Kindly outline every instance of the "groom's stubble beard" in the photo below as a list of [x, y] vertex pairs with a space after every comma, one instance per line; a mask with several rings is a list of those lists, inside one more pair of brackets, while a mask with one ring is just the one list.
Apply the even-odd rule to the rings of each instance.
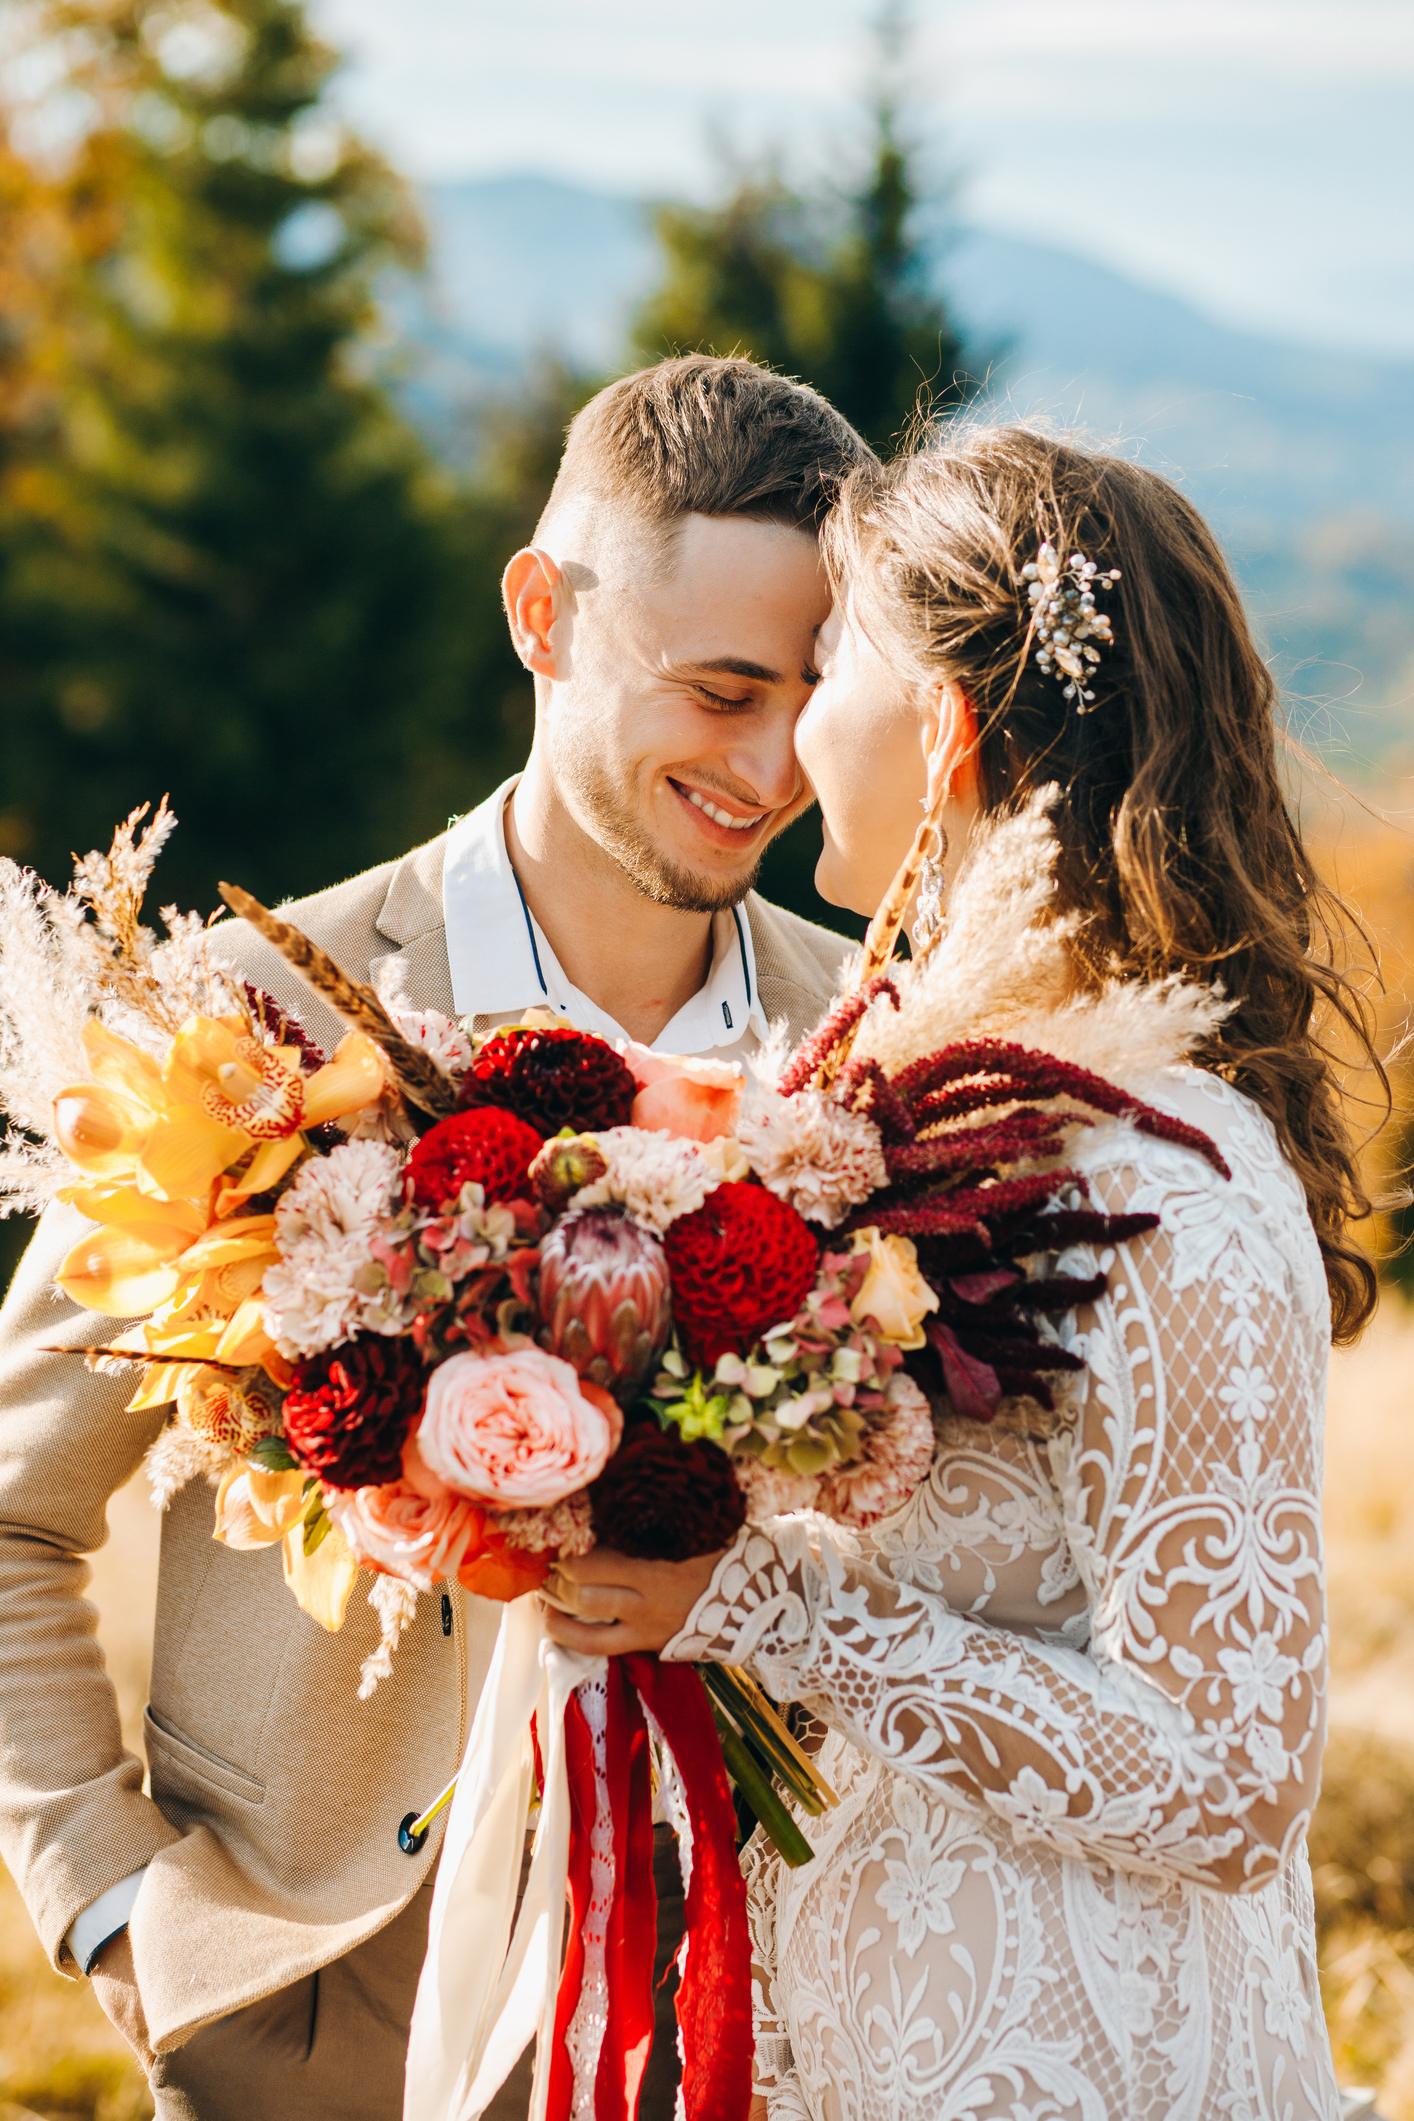
[[581, 726], [559, 727], [551, 739], [551, 764], [556, 781], [575, 801], [597, 843], [607, 852], [643, 896], [657, 904], [690, 913], [716, 913], [739, 904], [756, 884], [766, 849], [764, 845], [749, 873], [720, 882], [690, 870], [664, 854], [644, 832], [603, 757]]

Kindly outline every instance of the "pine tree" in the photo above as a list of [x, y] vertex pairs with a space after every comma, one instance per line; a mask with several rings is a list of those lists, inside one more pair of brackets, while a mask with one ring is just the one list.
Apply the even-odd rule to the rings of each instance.
[[664, 278], [633, 320], [633, 350], [646, 361], [672, 351], [704, 350], [745, 354], [811, 384], [825, 394], [882, 454], [892, 453], [920, 408], [940, 413], [968, 394], [963, 342], [944, 305], [929, 289], [929, 260], [913, 229], [918, 186], [900, 118], [910, 33], [903, 10], [890, 4], [875, 22], [878, 83], [873, 102], [873, 140], [868, 169], [844, 198], [802, 196], [773, 171], [746, 174], [723, 204], [705, 209], [671, 203], [657, 207], [653, 222], [664, 257]]
[[39, 0], [30, 11], [35, 44], [64, 65], [48, 105], [87, 113], [84, 131], [57, 169], [19, 151], [27, 112], [10, 108], [0, 177], [10, 209], [0, 251], [0, 671], [8, 736], [0, 762], [0, 849], [62, 878], [72, 848], [105, 843], [115, 817], [168, 789], [183, 826], [164, 861], [164, 896], [210, 906], [217, 876], [235, 876], [266, 896], [329, 882], [445, 823], [447, 791], [417, 774], [419, 750], [459, 719], [455, 565], [463, 536], [452, 500], [373, 374], [369, 340], [376, 276], [417, 256], [418, 230], [400, 185], [372, 154], [328, 124], [319, 99], [334, 62], [292, 0]]

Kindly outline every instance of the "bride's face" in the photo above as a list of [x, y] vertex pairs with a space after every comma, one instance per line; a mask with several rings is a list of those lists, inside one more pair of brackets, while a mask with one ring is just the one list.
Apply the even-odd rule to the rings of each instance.
[[796, 752], [819, 798], [823, 820], [823, 849], [816, 873], [816, 888], [828, 902], [871, 916], [883, 897], [916, 834], [927, 784], [927, 759], [938, 729], [937, 703], [924, 707], [909, 695], [878, 649], [836, 604], [817, 639], [816, 667], [822, 674], [796, 727]]

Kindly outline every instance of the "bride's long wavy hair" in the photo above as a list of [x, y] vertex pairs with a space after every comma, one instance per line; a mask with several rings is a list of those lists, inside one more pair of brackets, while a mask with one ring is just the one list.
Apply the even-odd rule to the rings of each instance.
[[[1348, 1226], [1370, 1212], [1339, 1081], [1336, 1040], [1351, 1043], [1388, 1092], [1368, 1004], [1346, 965], [1359, 925], [1314, 869], [1281, 783], [1276, 688], [1253, 642], [1237, 589], [1213, 536], [1193, 506], [1166, 480], [1132, 463], [1023, 427], [961, 423], [886, 467], [852, 473], [822, 534], [827, 567], [857, 622], [913, 688], [956, 679], [979, 716], [981, 796], [988, 812], [1011, 808], [1044, 784], [1059, 783], [1060, 903], [1082, 913], [1077, 971], [1154, 980], [1178, 972], [1220, 983], [1237, 1004], [1200, 1059], [1253, 1097], [1268, 1115], [1304, 1187], [1327, 1270], [1335, 1339], [1353, 1340], [1374, 1310], [1375, 1271]], [[1080, 714], [1024, 649], [1031, 612], [1022, 571], [1044, 540], [1122, 574], [1099, 600], [1115, 631], [1092, 679], [1094, 707]]]

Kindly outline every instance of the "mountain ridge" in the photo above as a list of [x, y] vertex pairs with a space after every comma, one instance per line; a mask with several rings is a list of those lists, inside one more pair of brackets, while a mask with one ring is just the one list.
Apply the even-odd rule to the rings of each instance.
[[[1177, 479], [1222, 536], [1286, 687], [1327, 719], [1321, 744], [1377, 754], [1404, 735], [1409, 716], [1400, 699], [1414, 690], [1414, 363], [1287, 343], [1225, 326], [1175, 296], [1044, 244], [951, 223], [936, 208], [919, 216], [931, 281], [975, 344], [1008, 343], [990, 376], [983, 403], [996, 413], [1074, 426]], [[538, 358], [555, 355], [590, 373], [618, 367], [628, 318], [657, 275], [657, 251], [643, 203], [530, 172], [428, 185], [423, 194], [430, 239], [430, 272], [402, 326], [424, 357], [411, 397], [432, 408], [515, 390]]]

